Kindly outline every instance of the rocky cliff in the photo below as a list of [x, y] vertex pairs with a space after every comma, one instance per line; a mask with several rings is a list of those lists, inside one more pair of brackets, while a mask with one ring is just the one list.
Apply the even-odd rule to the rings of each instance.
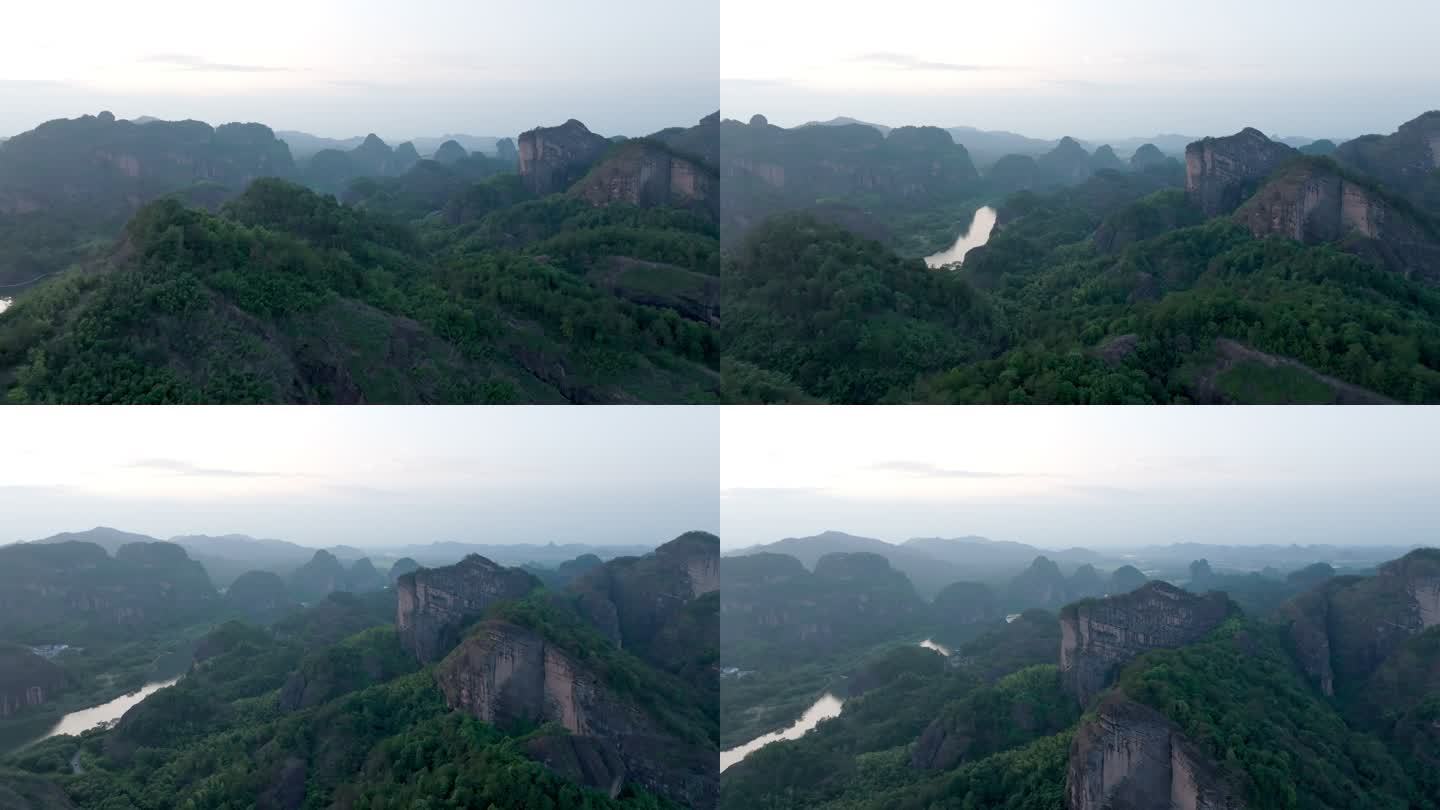
[[1238, 793], [1221, 778], [1213, 764], [1160, 713], [1116, 693], [1106, 698], [1077, 730], [1071, 749], [1066, 779], [1065, 798], [1067, 810], [1155, 810], [1162, 807], [1189, 810], [1241, 810], [1245, 806]]
[[480, 617], [489, 606], [499, 601], [521, 598], [540, 585], [539, 581], [524, 571], [501, 566], [479, 555], [471, 554], [454, 565], [431, 569], [421, 569], [401, 576], [396, 582], [397, 598], [396, 626], [402, 645], [424, 663], [440, 660], [459, 640], [459, 633], [465, 624]]
[[536, 128], [521, 134], [518, 143], [518, 160], [519, 172], [526, 187], [533, 193], [541, 196], [564, 191], [584, 175], [604, 156], [611, 146], [610, 141], [603, 136], [593, 133], [578, 120], [570, 119], [558, 127]]
[[1061, 613], [1060, 671], [1065, 688], [1084, 706], [1110, 683], [1119, 667], [1147, 650], [1176, 647], [1198, 640], [1225, 620], [1231, 614], [1231, 605], [1223, 593], [1195, 595], [1162, 581], [1153, 581], [1128, 594], [1081, 602], [1067, 606]]
[[1207, 217], [1217, 216], [1231, 212], [1256, 190], [1264, 179], [1297, 153], [1291, 147], [1272, 141], [1257, 129], [1247, 128], [1234, 135], [1220, 138], [1206, 138], [1187, 146], [1185, 160], [1187, 193]]
[[692, 531], [658, 547], [654, 553], [638, 557], [619, 557], [587, 572], [566, 589], [579, 613], [611, 641], [653, 665], [705, 687], [713, 687], [716, 673], [712, 666], [696, 666], [697, 651], [718, 650], [719, 638], [718, 597], [704, 598], [719, 591], [719, 540], [715, 535]]
[[59, 666], [23, 646], [6, 644], [0, 644], [0, 718], [8, 717], [28, 707], [38, 706], [53, 700], [70, 686], [68, 675]]
[[1257, 236], [1281, 236], [1308, 244], [1341, 243], [1348, 249], [1377, 259], [1394, 271], [1433, 282], [1440, 281], [1440, 224], [1415, 210], [1413, 206], [1380, 190], [1373, 181], [1340, 170], [1335, 163], [1321, 156], [1296, 160], [1270, 178], [1235, 214], [1235, 218]]
[[530, 754], [563, 774], [616, 796], [625, 784], [634, 784], [690, 807], [712, 807], [718, 799], [718, 779], [714, 770], [715, 749], [673, 736], [632, 697], [615, 689], [595, 668], [533, 630], [500, 620], [482, 623], [437, 669], [436, 678], [449, 706], [502, 728], [557, 723], [572, 737], [545, 737], [529, 743]]
[[1327, 695], [1355, 692], [1402, 645], [1428, 628], [1440, 625], [1440, 549], [1419, 549], [1381, 566], [1375, 577], [1335, 577], [1288, 603], [1281, 611], [1288, 622], [1292, 650], [1311, 680]]
[[1379, 179], [1390, 189], [1408, 197], [1440, 216], [1440, 110], [1427, 112], [1400, 126], [1396, 132], [1387, 136], [1369, 135], [1341, 144], [1333, 155], [1341, 164]]
[[601, 162], [570, 188], [570, 194], [597, 206], [622, 203], [643, 207], [668, 206], [693, 210], [715, 216], [719, 215], [719, 175], [713, 167], [678, 154], [662, 143], [651, 139], [637, 139], [616, 148]]

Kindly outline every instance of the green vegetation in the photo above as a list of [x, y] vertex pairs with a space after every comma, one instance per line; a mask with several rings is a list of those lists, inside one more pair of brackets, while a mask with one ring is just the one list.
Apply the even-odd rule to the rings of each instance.
[[938, 273], [899, 258], [880, 244], [801, 217], [776, 218], [754, 230], [728, 263], [724, 279], [726, 367], [740, 376], [724, 390], [730, 401], [930, 402], [945, 403], [1440, 402], [1440, 294], [1432, 284], [1385, 270], [1374, 261], [1330, 245], [1308, 246], [1280, 238], [1257, 239], [1228, 219], [1203, 222], [1178, 190], [1165, 190], [1163, 175], [1105, 173], [1051, 194], [1017, 193], [1002, 206], [1002, 228], [955, 273]]
[[0, 324], [0, 384], [11, 402], [286, 402], [708, 401], [718, 389], [718, 346], [712, 327], [645, 300], [626, 300], [587, 281], [587, 269], [613, 256], [673, 264], [704, 280], [719, 268], [714, 226], [687, 214], [656, 209], [593, 208], [559, 197], [479, 210], [466, 190], [457, 217], [480, 216], [453, 226], [442, 217], [416, 228], [365, 208], [347, 207], [283, 181], [261, 180], [216, 216], [165, 199], [144, 209], [129, 223], [119, 249], [94, 272], [72, 273], [21, 298]]

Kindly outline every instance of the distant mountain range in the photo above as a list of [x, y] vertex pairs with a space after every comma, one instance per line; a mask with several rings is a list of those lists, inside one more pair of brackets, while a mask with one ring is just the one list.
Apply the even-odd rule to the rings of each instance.
[[[367, 136], [357, 136], [340, 139], [318, 136], [301, 131], [285, 130], [275, 132], [275, 136], [287, 144], [295, 160], [305, 160], [319, 152], [330, 149], [348, 152], [357, 148], [366, 142]], [[422, 136], [409, 139], [421, 156], [431, 158], [445, 142], [454, 140], [470, 152], [497, 153], [497, 145], [501, 138], [496, 136], [480, 136], [464, 134], [446, 134], [438, 136]], [[147, 124], [166, 121], [153, 116], [140, 116], [130, 120], [137, 124]], [[0, 138], [2, 143], [7, 138]]]
[[387, 560], [409, 557], [427, 568], [451, 564], [470, 554], [478, 554], [502, 565], [517, 566], [529, 563], [549, 567], [589, 554], [604, 560], [650, 553], [656, 547], [642, 544], [611, 546], [573, 543], [563, 544], [482, 544], [451, 541], [365, 549], [347, 545], [335, 545], [320, 549], [278, 539], [262, 539], [240, 534], [216, 535], [181, 535], [166, 540], [107, 527], [97, 527], [87, 531], [62, 533], [29, 542], [46, 544], [82, 541], [100, 546], [113, 556], [125, 544], [167, 542], [182, 546], [193, 560], [200, 562], [218, 585], [227, 584], [244, 572], [258, 569], [285, 573], [312, 560], [318, 551], [325, 551], [347, 565], [366, 557]]
[[[1063, 140], [1035, 138], [1008, 131], [984, 130], [968, 126], [954, 126], [946, 128], [956, 142], [966, 147], [977, 165], [983, 167], [1008, 154], [1036, 156], [1053, 150]], [[1181, 155], [1188, 144], [1200, 140], [1201, 136], [1167, 133], [1145, 137], [1125, 137], [1108, 140], [1076, 139], [1085, 149], [1093, 151], [1097, 146], [1108, 144], [1118, 155], [1125, 156], [1132, 154], [1145, 144], [1152, 144], [1166, 154]], [[892, 127], [860, 120], [846, 116], [840, 116], [826, 121], [812, 121], [800, 126], [833, 126], [856, 125], [868, 126], [888, 135]], [[1274, 140], [1299, 149], [1312, 143], [1317, 139], [1301, 136], [1273, 137]]]

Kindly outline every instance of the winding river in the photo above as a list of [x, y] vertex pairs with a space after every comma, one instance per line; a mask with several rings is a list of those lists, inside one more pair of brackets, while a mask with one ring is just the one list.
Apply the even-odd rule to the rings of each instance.
[[782, 740], [796, 740], [811, 730], [823, 720], [839, 716], [844, 701], [827, 692], [802, 714], [799, 720], [787, 728], [760, 736], [742, 745], [722, 752], [720, 758], [720, 768], [722, 772], [765, 745]]
[[158, 690], [172, 685], [179, 681], [179, 676], [168, 680], [149, 683], [136, 691], [119, 697], [106, 703], [64, 715], [57, 724], [32, 742], [38, 742], [53, 736], [68, 734], [79, 734], [96, 726], [117, 720], [127, 711]]
[[962, 263], [966, 254], [973, 248], [986, 244], [995, 225], [997, 214], [994, 208], [985, 205], [976, 211], [968, 227], [956, 240], [951, 248], [929, 256], [925, 260], [929, 267], [935, 268]]

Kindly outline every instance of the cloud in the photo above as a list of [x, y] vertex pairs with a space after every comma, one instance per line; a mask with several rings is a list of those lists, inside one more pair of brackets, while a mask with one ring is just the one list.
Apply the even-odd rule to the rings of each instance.
[[995, 66], [964, 64], [934, 61], [921, 59], [903, 54], [884, 52], [875, 52], [854, 57], [852, 61], [876, 64], [898, 69], [920, 71], [967, 72], [997, 70]]
[[141, 60], [147, 63], [169, 65], [183, 70], [201, 72], [259, 73], [270, 72], [290, 72], [290, 68], [270, 66], [237, 64], [211, 62], [200, 57], [182, 54], [153, 54]]
[[1042, 474], [1022, 473], [1009, 473], [967, 470], [942, 467], [926, 462], [897, 460], [876, 463], [869, 466], [869, 469], [899, 473], [915, 477], [949, 479], [987, 479], [1048, 477]]
[[258, 478], [285, 477], [281, 473], [202, 467], [178, 459], [155, 458], [138, 461], [126, 466], [131, 468], [157, 471], [192, 477], [231, 478]]

